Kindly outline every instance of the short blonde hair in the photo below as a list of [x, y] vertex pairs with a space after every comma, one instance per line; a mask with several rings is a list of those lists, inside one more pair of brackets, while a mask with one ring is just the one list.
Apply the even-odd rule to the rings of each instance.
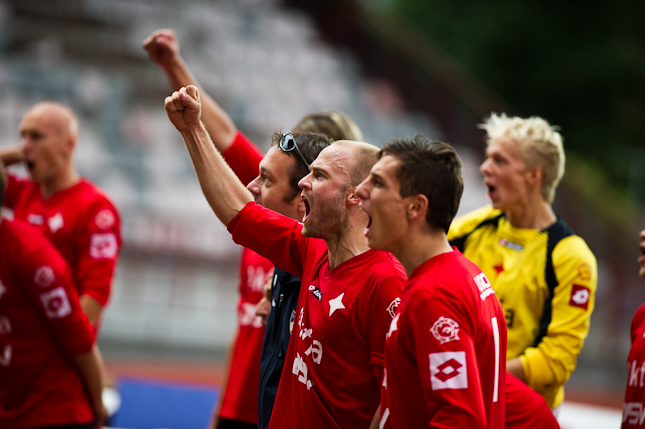
[[503, 137], [508, 137], [519, 143], [524, 161], [529, 169], [540, 165], [543, 172], [541, 193], [546, 202], [552, 203], [555, 195], [555, 190], [563, 176], [565, 168], [565, 154], [563, 149], [562, 136], [558, 131], [558, 127], [552, 126], [545, 120], [539, 117], [535, 116], [529, 118], [509, 117], [504, 114], [498, 115], [493, 113], [479, 128], [485, 130], [488, 136], [488, 143]]

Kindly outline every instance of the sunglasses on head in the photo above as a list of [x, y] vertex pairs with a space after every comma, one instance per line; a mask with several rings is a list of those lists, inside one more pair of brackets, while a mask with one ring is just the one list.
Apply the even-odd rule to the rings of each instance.
[[309, 168], [309, 164], [304, 157], [300, 151], [294, 137], [290, 131], [284, 133], [279, 143], [280, 149], [284, 152], [289, 152], [295, 150], [299, 158], [308, 170]]

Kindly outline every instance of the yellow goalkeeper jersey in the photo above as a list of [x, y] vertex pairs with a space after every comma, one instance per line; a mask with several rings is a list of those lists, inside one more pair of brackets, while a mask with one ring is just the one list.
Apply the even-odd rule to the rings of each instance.
[[558, 406], [564, 399], [564, 385], [575, 368], [576, 360], [589, 329], [597, 281], [597, 264], [594, 256], [582, 238], [576, 236], [561, 219], [545, 230], [518, 228], [512, 226], [501, 211], [487, 206], [453, 220], [447, 239], [467, 257], [478, 265], [490, 280], [504, 310], [508, 332], [507, 359], [520, 357], [528, 385], [543, 396], [551, 408]]

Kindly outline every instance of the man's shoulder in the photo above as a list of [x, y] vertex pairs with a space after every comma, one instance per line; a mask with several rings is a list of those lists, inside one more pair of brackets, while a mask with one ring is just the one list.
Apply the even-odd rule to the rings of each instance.
[[494, 219], [500, 216], [503, 212], [490, 206], [486, 206], [455, 218], [451, 224], [448, 234], [448, 240], [452, 241], [471, 233], [486, 221]]

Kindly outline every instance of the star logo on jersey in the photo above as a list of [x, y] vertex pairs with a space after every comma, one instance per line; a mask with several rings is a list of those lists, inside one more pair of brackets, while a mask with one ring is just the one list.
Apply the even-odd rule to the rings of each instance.
[[503, 263], [499, 262], [501, 263], [492, 267], [495, 269], [497, 276], [499, 276], [504, 270], [504, 268]]
[[398, 330], [398, 322], [400, 314], [397, 314], [393, 319], [391, 322], [389, 330], [387, 336], [386, 334], [386, 339], [390, 337], [392, 334], [394, 332]]
[[64, 221], [62, 216], [60, 212], [55, 215], [49, 218], [47, 222], [50, 229], [51, 233], [55, 233], [64, 226]]
[[461, 351], [459, 352], [447, 352], [433, 353], [429, 354], [431, 380], [432, 390], [451, 389], [464, 389], [468, 387], [466, 356], [465, 352]]
[[452, 319], [442, 316], [438, 319], [437, 319], [431, 328], [430, 331], [437, 340], [442, 344], [452, 341], [459, 340], [458, 331], [459, 333], [459, 324]]
[[587, 310], [590, 297], [590, 291], [587, 287], [579, 285], [574, 284], [572, 287], [572, 292], [569, 304], [572, 306], [583, 308], [585, 310]]
[[33, 280], [35, 284], [43, 288], [49, 287], [53, 283], [55, 279], [55, 275], [54, 271], [52, 267], [48, 265], [39, 266], [35, 271]]
[[344, 295], [344, 291], [336, 298], [329, 300], [330, 309], [329, 316], [330, 316], [337, 310], [341, 309], [345, 309], [345, 307], [343, 303], [342, 304], [342, 299]]

